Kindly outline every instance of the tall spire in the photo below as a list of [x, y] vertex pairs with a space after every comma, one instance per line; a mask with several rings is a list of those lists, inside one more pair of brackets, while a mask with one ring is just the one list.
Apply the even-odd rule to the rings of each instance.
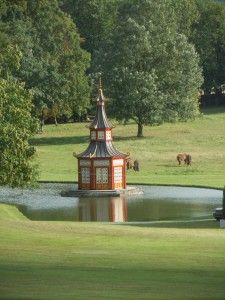
[[103, 94], [102, 84], [102, 80], [100, 75], [99, 82], [99, 93], [97, 101], [99, 105], [103, 105], [105, 101], [105, 98]]
[[89, 128], [98, 129], [103, 129], [107, 128], [111, 129], [112, 127], [111, 123], [108, 121], [105, 110], [105, 100], [106, 100], [103, 94], [102, 85], [102, 81], [100, 76], [99, 81], [99, 91], [97, 101], [97, 105], [96, 114], [94, 119], [90, 125]]
[[102, 89], [102, 83], [101, 76], [100, 74], [99, 83], [99, 89]]

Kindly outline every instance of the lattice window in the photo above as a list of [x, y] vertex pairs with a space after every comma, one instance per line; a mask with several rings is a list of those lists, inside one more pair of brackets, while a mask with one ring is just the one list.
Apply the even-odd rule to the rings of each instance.
[[108, 168], [96, 168], [96, 183], [99, 184], [104, 183], [108, 183]]
[[98, 131], [98, 139], [100, 140], [104, 140], [104, 131]]
[[96, 140], [96, 131], [91, 131], [91, 140]]
[[82, 183], [90, 183], [90, 168], [81, 168], [81, 179]]
[[122, 181], [122, 167], [114, 167], [114, 183], [121, 183]]
[[111, 131], [106, 131], [106, 140], [111, 140], [112, 136], [111, 138]]

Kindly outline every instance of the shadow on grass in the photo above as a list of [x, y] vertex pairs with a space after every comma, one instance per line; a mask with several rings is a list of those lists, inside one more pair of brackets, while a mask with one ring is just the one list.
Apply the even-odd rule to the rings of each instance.
[[221, 227], [220, 226], [219, 222], [213, 219], [209, 219], [205, 220], [195, 220], [175, 221], [158, 221], [154, 222], [138, 223], [129, 223], [123, 225], [125, 225], [141, 227], [160, 228], [165, 228], [184, 229], [218, 229]]
[[49, 145], [57, 145], [76, 144], [88, 143], [89, 139], [87, 136], [73, 136], [69, 137], [47, 137], [33, 138], [29, 140], [30, 144], [34, 146]]
[[225, 113], [225, 106], [215, 106], [217, 107], [213, 107], [205, 108], [201, 109], [201, 112], [205, 115], [209, 115], [220, 114]]
[[113, 140], [118, 141], [137, 141], [137, 142], [144, 139], [149, 139], [153, 137], [147, 137], [143, 136], [145, 137], [130, 136], [113, 136]]
[[29, 297], [24, 296], [26, 297], [23, 296], [19, 297], [21, 296], [9, 297], [5, 296], [1, 297], [0, 295], [0, 300], [32, 300], [30, 299], [35, 300], [48, 300], [48, 298], [35, 298], [28, 296]]

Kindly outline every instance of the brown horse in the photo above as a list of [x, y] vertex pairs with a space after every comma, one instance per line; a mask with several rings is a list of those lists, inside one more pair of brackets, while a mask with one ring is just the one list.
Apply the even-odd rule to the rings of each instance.
[[126, 166], [127, 170], [132, 169], [135, 171], [139, 171], [139, 162], [138, 160], [134, 160], [134, 162], [129, 156], [126, 160]]
[[134, 165], [134, 162], [130, 157], [126, 159], [126, 166], [127, 170], [132, 169], [133, 169]]
[[191, 165], [192, 158], [190, 154], [185, 153], [181, 153], [177, 155], [177, 160], [180, 166], [181, 164], [181, 162], [184, 161], [184, 164], [189, 165]]
[[135, 171], [139, 171], [139, 164], [138, 160], [135, 160], [134, 163], [133, 170]]

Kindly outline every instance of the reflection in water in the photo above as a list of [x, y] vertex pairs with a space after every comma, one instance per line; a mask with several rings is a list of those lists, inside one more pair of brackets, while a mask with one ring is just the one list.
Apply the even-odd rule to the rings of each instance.
[[84, 199], [80, 199], [79, 204], [79, 221], [100, 221], [119, 222], [123, 222], [127, 221], [127, 203], [124, 197], [111, 197], [107, 198], [98, 198], [92, 199], [88, 198]]
[[76, 198], [78, 197], [61, 197], [60, 192], [64, 189], [76, 189], [75, 185], [43, 184], [39, 190], [24, 190], [22, 193], [21, 190], [5, 188], [0, 188], [0, 202], [17, 205], [22, 213], [32, 220], [80, 221], [133, 222], [140, 222], [162, 220], [177, 220], [203, 218], [211, 218], [213, 209], [222, 205], [222, 191], [196, 188], [166, 187], [147, 186], [143, 187], [144, 195], [132, 196], [125, 195], [120, 197]]

